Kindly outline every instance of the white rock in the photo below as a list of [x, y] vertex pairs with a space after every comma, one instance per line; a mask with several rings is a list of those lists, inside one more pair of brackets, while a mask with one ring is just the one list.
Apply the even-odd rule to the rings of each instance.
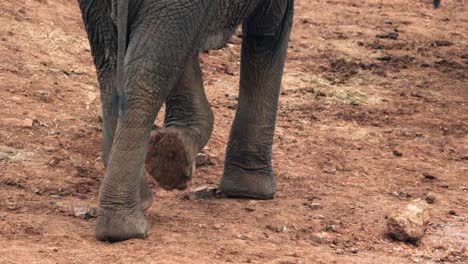
[[387, 226], [389, 234], [398, 240], [403, 241], [415, 241], [420, 239], [424, 236], [426, 229], [427, 224], [429, 220], [428, 207], [427, 203], [421, 199], [417, 199], [410, 202], [407, 207], [392, 214], [388, 218]]

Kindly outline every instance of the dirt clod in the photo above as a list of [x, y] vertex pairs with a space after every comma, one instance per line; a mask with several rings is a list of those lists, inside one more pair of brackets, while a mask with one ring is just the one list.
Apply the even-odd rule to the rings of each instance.
[[416, 241], [420, 239], [424, 236], [429, 219], [429, 216], [427, 208], [427, 203], [419, 199], [411, 201], [404, 209], [399, 209], [388, 217], [387, 224], [389, 234], [396, 239], [402, 241]]

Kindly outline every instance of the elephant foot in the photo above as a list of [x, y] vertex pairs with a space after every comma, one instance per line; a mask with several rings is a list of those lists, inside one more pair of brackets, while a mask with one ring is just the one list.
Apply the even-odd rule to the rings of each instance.
[[128, 211], [122, 212], [114, 212], [106, 211], [100, 208], [97, 220], [96, 229], [96, 238], [101, 241], [116, 242], [136, 238], [146, 238], [149, 230], [149, 225], [146, 220], [141, 209], [139, 212], [131, 213], [129, 215]]
[[195, 162], [197, 151], [193, 138], [190, 134], [190, 128], [164, 128], [152, 132], [146, 162], [146, 168], [148, 172], [158, 183], [163, 189], [170, 190], [176, 189], [183, 190], [187, 188], [188, 183], [191, 179], [195, 168]]
[[[140, 194], [141, 206], [143, 210], [144, 211], [148, 210], [151, 206], [154, 198], [153, 191], [148, 184], [145, 178], [146, 177], [144, 177], [141, 182], [140, 189]], [[147, 173], [145, 169], [145, 174]]]
[[262, 199], [261, 200], [273, 199], [276, 192], [276, 182], [274, 174], [271, 172], [261, 172], [253, 170], [246, 170], [238, 168], [233, 169], [229, 168], [226, 168], [220, 184], [220, 190], [226, 197], [235, 198]]

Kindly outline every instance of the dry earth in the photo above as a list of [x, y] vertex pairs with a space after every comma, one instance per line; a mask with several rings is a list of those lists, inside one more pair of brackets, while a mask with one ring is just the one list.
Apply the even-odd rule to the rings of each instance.
[[[276, 200], [258, 201], [227, 199], [184, 199], [185, 192], [167, 192], [156, 188], [155, 203], [146, 215], [153, 229], [147, 239], [111, 244], [97, 242], [94, 238], [95, 219], [84, 220], [73, 215], [75, 206], [96, 206], [99, 184], [103, 174], [100, 123], [96, 109], [99, 100], [95, 73], [76, 0], [1, 0], [0, 8], [0, 263], [399, 263], [467, 262], [468, 231], [468, 11], [461, 1], [443, 0], [441, 10], [433, 10], [429, 0], [395, 1], [296, 0], [295, 21], [284, 78], [274, 146], [274, 163], [280, 187]], [[214, 135], [205, 150], [212, 164], [198, 169], [191, 187], [216, 186], [221, 175], [226, 141], [235, 110], [239, 69], [239, 39], [235, 37], [226, 48], [201, 55], [206, 89], [216, 117]], [[386, 233], [386, 216], [416, 198], [424, 199], [430, 193], [436, 197], [435, 203], [430, 205], [430, 223], [424, 239], [414, 244], [394, 241]]]

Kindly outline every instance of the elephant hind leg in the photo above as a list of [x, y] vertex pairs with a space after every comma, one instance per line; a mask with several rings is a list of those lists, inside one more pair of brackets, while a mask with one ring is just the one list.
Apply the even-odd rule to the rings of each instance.
[[272, 199], [276, 191], [276, 183], [272, 165], [272, 148], [279, 94], [290, 30], [292, 22], [293, 6], [293, 0], [282, 1], [271, 0], [264, 2], [264, 6], [248, 17], [243, 26], [243, 39], [239, 101], [237, 111], [231, 131], [226, 153], [224, 173], [220, 185], [221, 192], [230, 197], [236, 197], [260, 199]]
[[152, 132], [149, 148], [146, 161], [146, 168], [149, 174], [152, 175], [162, 188], [170, 190], [175, 189], [185, 189], [194, 172], [196, 154], [207, 144], [213, 128], [213, 114], [206, 97], [204, 90], [199, 62], [197, 56], [193, 56], [188, 62], [184, 68], [184, 72], [179, 82], [166, 101], [166, 105], [165, 128], [158, 130]]

